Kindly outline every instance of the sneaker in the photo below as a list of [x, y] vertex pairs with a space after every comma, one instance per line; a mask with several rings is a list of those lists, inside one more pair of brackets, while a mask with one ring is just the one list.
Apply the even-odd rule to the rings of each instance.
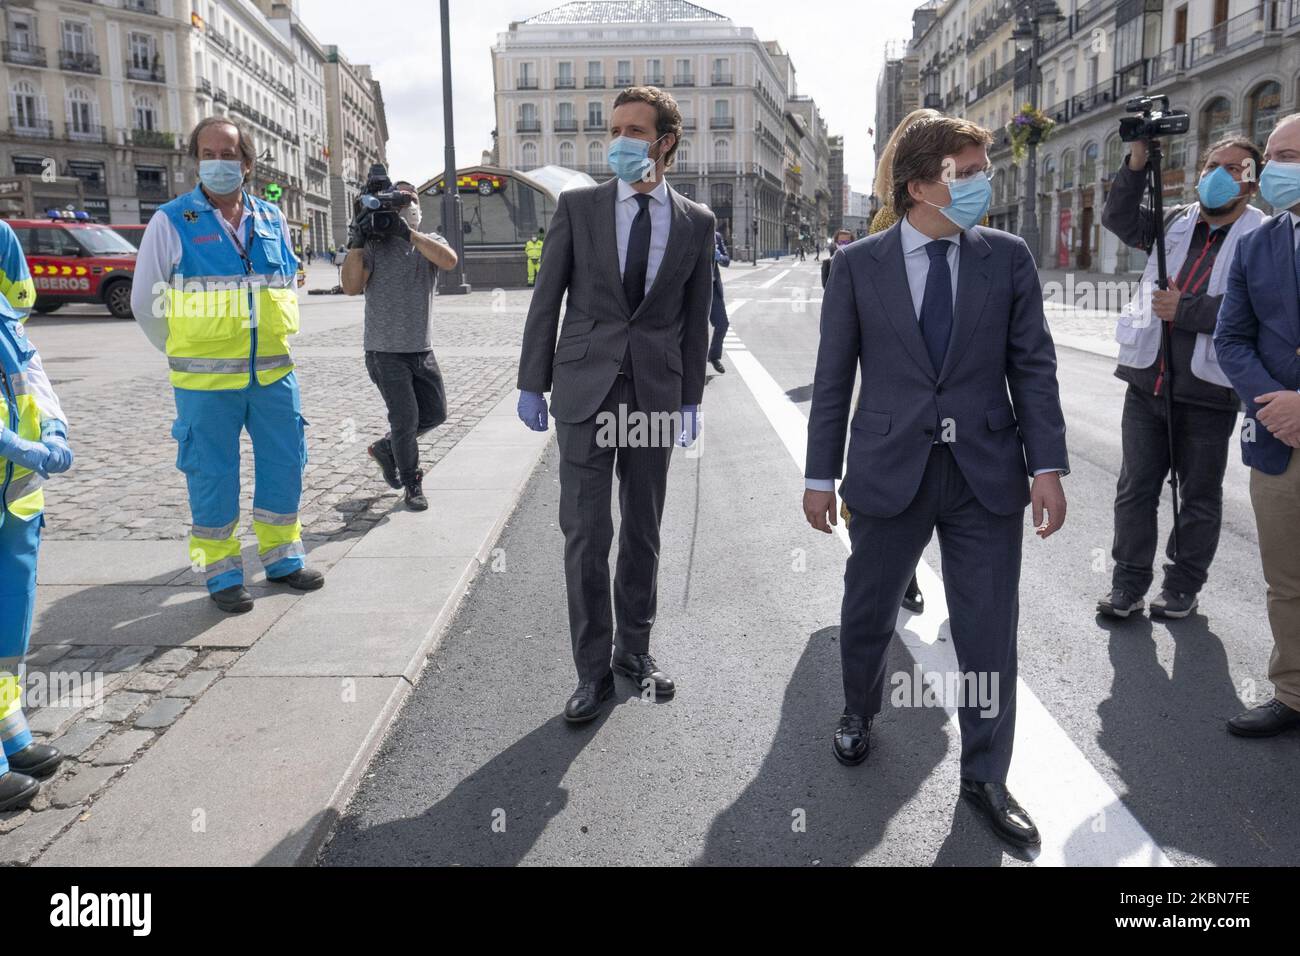
[[1193, 594], [1168, 590], [1162, 590], [1159, 596], [1151, 601], [1150, 610], [1152, 615], [1172, 619], [1181, 619], [1186, 617], [1197, 607], [1198, 601], [1197, 596]]
[[397, 489], [403, 487], [398, 477], [395, 460], [388, 446], [377, 442], [367, 447], [368, 454], [379, 466], [386, 482], [390, 487]]
[[1097, 612], [1112, 617], [1123, 619], [1136, 612], [1140, 612], [1145, 605], [1144, 600], [1131, 594], [1123, 589], [1115, 588], [1108, 595], [1097, 602]]
[[412, 478], [405, 484], [405, 502], [408, 509], [414, 511], [424, 511], [428, 509], [428, 503], [422, 489], [423, 471], [417, 470]]

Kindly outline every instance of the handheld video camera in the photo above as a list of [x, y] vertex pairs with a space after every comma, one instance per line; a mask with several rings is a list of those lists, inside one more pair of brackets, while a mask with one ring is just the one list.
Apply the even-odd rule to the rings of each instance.
[[1125, 116], [1120, 119], [1119, 135], [1122, 142], [1131, 142], [1169, 136], [1186, 134], [1190, 127], [1190, 117], [1185, 111], [1169, 111], [1169, 97], [1164, 95], [1148, 97], [1140, 97], [1129, 100], [1125, 107], [1127, 112], [1141, 114], [1136, 116]]
[[358, 200], [358, 211], [353, 226], [361, 240], [385, 238], [398, 233], [400, 229], [400, 210], [416, 201], [408, 193], [394, 188], [384, 165], [379, 163], [371, 165], [366, 183]]

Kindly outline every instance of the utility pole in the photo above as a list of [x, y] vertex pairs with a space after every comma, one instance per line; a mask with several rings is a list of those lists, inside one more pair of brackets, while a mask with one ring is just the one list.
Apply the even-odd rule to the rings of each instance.
[[446, 283], [439, 282], [439, 294], [457, 295], [471, 293], [471, 286], [465, 281], [463, 232], [461, 224], [459, 189], [456, 169], [454, 137], [449, 9], [449, 0], [440, 0], [443, 92], [445, 151], [442, 201], [442, 219], [446, 238], [457, 255], [457, 264], [447, 272]]

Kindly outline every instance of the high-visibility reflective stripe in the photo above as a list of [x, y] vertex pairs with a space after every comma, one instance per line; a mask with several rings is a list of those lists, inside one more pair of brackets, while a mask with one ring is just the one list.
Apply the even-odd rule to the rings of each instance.
[[205, 580], [211, 580], [219, 575], [232, 570], [238, 570], [242, 569], [242, 560], [240, 556], [236, 556], [225, 558], [207, 565], [201, 570]]
[[192, 526], [191, 534], [192, 538], [201, 538], [216, 542], [224, 542], [234, 534], [238, 523], [238, 518], [225, 526], [217, 527], [200, 526], [196, 525]]
[[254, 521], [269, 525], [291, 525], [298, 521], [298, 513], [286, 514], [278, 514], [264, 509], [253, 508], [253, 517]]
[[190, 358], [175, 356], [168, 356], [169, 367], [174, 371], [213, 374], [248, 374], [250, 366], [249, 359], [230, 359]]
[[[21, 682], [16, 674], [4, 673], [0, 675], [0, 739], [10, 736], [14, 736], [26, 727], [26, 720], [22, 717], [21, 706]], [[19, 718], [20, 723], [15, 729], [8, 729], [13, 717]]]
[[305, 548], [299, 539], [286, 544], [275, 547], [261, 553], [260, 557], [264, 565], [268, 565], [283, 559], [298, 556], [305, 556]]
[[290, 355], [286, 353], [277, 355], [259, 355], [256, 361], [256, 367], [259, 371], [267, 369], [278, 368], [293, 365], [293, 361]]
[[15, 396], [31, 394], [33, 390], [25, 373], [19, 373], [10, 376], [10, 383]]
[[21, 680], [16, 683], [19, 693], [17, 699], [12, 701], [6, 698], [0, 699], [0, 713], [5, 713], [4, 717], [0, 719], [0, 740], [7, 740], [17, 736], [29, 727], [21, 708]]
[[292, 274], [281, 275], [272, 273], [262, 274], [249, 274], [241, 273], [229, 275], [183, 275], [177, 272], [171, 284], [171, 289], [179, 291], [200, 291], [191, 287], [211, 284], [224, 286], [255, 287], [290, 288], [296, 281], [296, 275]]
[[12, 481], [9, 486], [5, 498], [6, 504], [12, 504], [19, 499], [39, 490], [44, 483], [46, 479], [34, 471]]

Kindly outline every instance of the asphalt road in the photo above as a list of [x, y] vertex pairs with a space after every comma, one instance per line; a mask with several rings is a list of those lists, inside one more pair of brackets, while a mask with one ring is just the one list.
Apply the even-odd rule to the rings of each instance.
[[[546, 455], [501, 540], [498, 558], [480, 576], [321, 856], [322, 864], [554, 864], [1023, 865], [1028, 863], [1293, 864], [1300, 849], [1300, 821], [1290, 809], [1298, 756], [1296, 736], [1244, 742], [1225, 733], [1223, 720], [1270, 692], [1265, 676], [1270, 640], [1245, 473], [1234, 450], [1225, 489], [1225, 529], [1200, 612], [1181, 622], [1099, 620], [1094, 602], [1107, 589], [1123, 385], [1111, 375], [1112, 359], [1061, 348], [1060, 374], [1071, 455], [1067, 527], [1047, 543], [1026, 532], [1020, 639], [1022, 698], [1011, 784], [1045, 832], [1042, 854], [1010, 852], [957, 797], [958, 733], [942, 708], [885, 706], [873, 732], [872, 756], [861, 768], [842, 768], [830, 755], [830, 735], [842, 705], [837, 635], [845, 547], [808, 529], [800, 513], [801, 466], [790, 446], [791, 406], [806, 416], [817, 340], [818, 264], [788, 262], [727, 270], [727, 296], [734, 310], [727, 375], [711, 377], [704, 402], [704, 435], [700, 454], [674, 453], [663, 533], [659, 614], [651, 649], [680, 685], [674, 701], [645, 704], [625, 679], [605, 717], [582, 729], [569, 728], [558, 715], [574, 684], [565, 611], [555, 448]], [[936, 543], [925, 556], [928, 610], [922, 618], [901, 617], [889, 673], [907, 673], [947, 642]]]

